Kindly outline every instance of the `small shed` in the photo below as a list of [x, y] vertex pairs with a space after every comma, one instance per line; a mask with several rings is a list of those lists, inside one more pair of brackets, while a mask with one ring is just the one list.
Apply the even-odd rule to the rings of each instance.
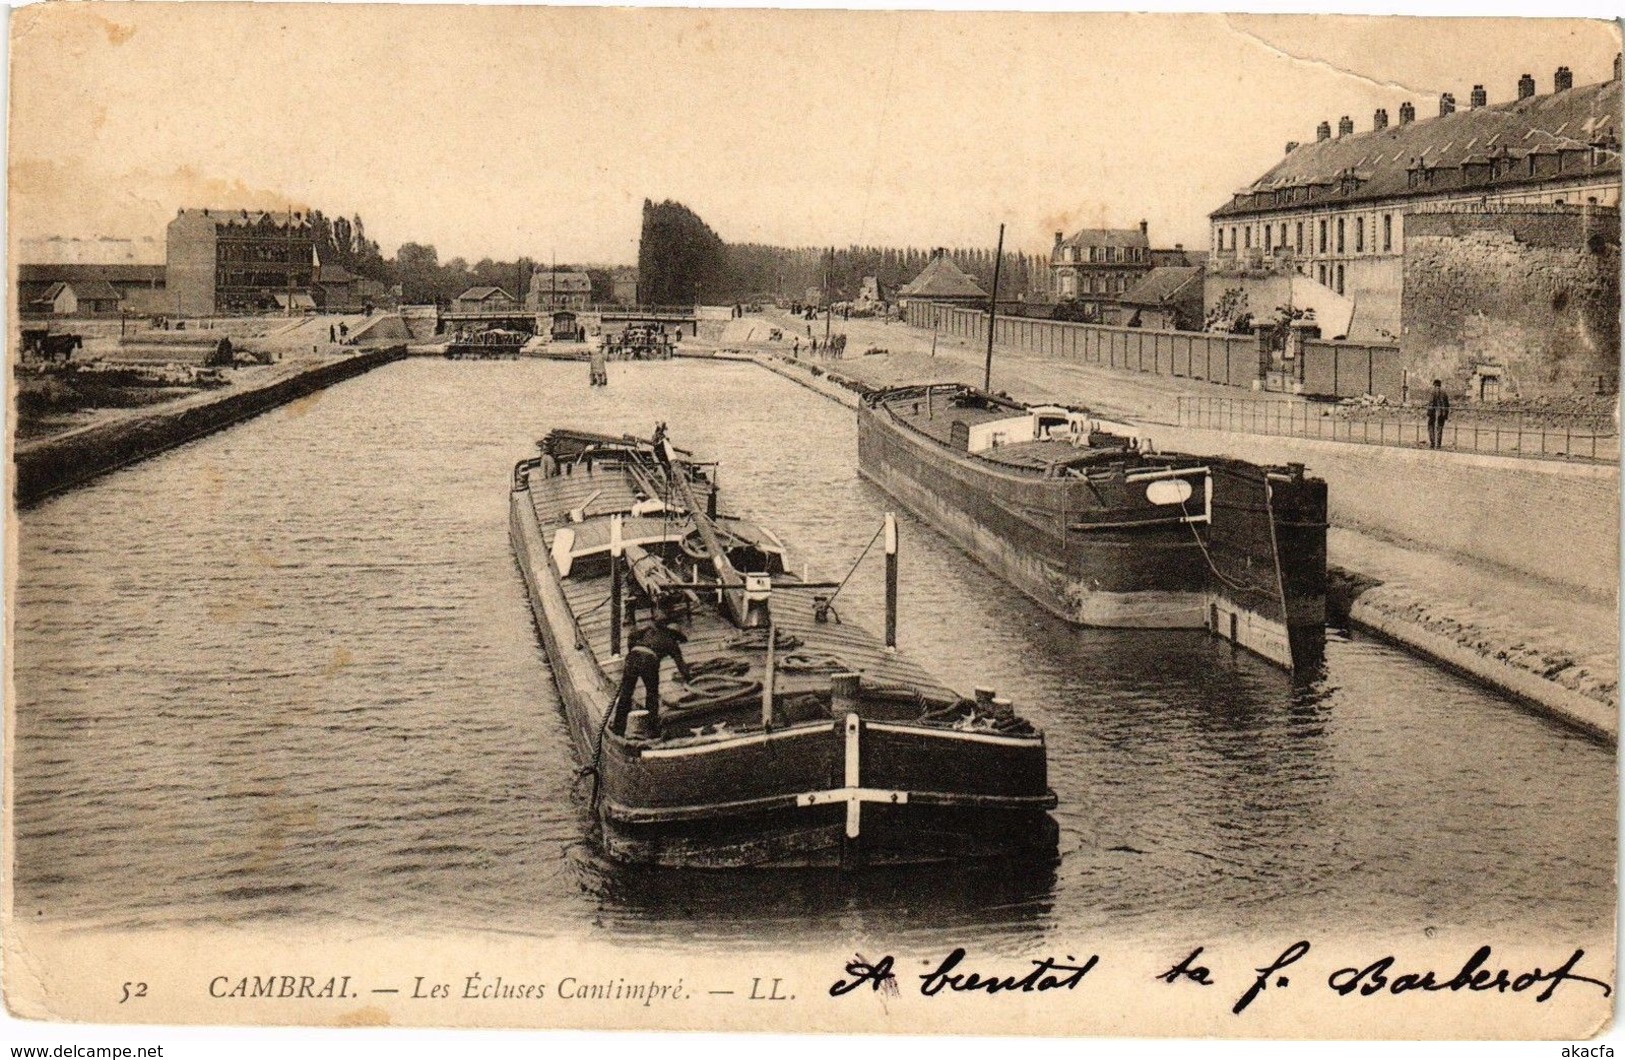
[[470, 288], [457, 297], [456, 302], [457, 310], [463, 312], [494, 311], [505, 311], [517, 308], [517, 301], [502, 288], [491, 286], [476, 286]]

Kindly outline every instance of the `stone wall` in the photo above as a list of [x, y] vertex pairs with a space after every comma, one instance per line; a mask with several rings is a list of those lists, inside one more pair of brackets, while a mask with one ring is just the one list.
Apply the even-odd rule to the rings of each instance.
[[1503, 366], [1502, 396], [1557, 397], [1597, 392], [1599, 377], [1607, 388], [1617, 387], [1620, 331], [1620, 216], [1618, 210], [1572, 206], [1487, 207], [1407, 216], [1401, 349], [1413, 378], [1441, 378], [1457, 394], [1465, 391], [1477, 363]]
[[19, 509], [100, 475], [203, 436], [405, 356], [405, 345], [356, 353], [325, 362], [271, 366], [257, 383], [210, 392], [125, 414], [117, 413], [68, 432], [19, 444], [15, 448], [15, 500]]
[[1267, 464], [1301, 462], [1327, 483], [1331, 525], [1454, 557], [1499, 567], [1581, 591], [1594, 598], [1612, 598], [1618, 588], [1620, 470], [1613, 466], [1441, 452], [1151, 425], [1141, 430], [1159, 449], [1232, 457]]

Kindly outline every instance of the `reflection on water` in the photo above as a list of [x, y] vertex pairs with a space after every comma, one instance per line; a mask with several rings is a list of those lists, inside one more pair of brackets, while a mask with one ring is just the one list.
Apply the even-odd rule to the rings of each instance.
[[809, 947], [842, 947], [855, 927], [884, 927], [886, 943], [902, 947], [911, 942], [939, 943], [942, 937], [980, 937], [993, 931], [1020, 949], [1020, 940], [1042, 937], [1052, 926], [1054, 868], [1025, 866], [1013, 871], [998, 866], [978, 865], [924, 875], [918, 870], [887, 869], [846, 875], [807, 871], [772, 871], [761, 873], [701, 873], [616, 866], [597, 859], [583, 859], [584, 878], [603, 904], [606, 923], [631, 936], [667, 934], [669, 922], [682, 921], [688, 938], [779, 948], [784, 933], [795, 932]]
[[[900, 636], [903, 647], [957, 688], [993, 684], [1046, 729], [1062, 834], [1060, 863], [1041, 872], [936, 867], [844, 878], [812, 873], [699, 874], [615, 868], [597, 857], [566, 733], [506, 537], [506, 488], [511, 465], [554, 425], [645, 432], [663, 418], [679, 443], [718, 458], [731, 507], [769, 522], [815, 575], [840, 577], [869, 540], [888, 502], [856, 477], [853, 414], [753, 367], [688, 363], [615, 365], [610, 388], [589, 390], [578, 365], [417, 361], [393, 365], [23, 512], [17, 597], [16, 891], [19, 916], [99, 918], [123, 924], [358, 920], [543, 934], [600, 931], [654, 945], [775, 945], [786, 931], [832, 950], [939, 937], [1016, 954], [1043, 937], [1276, 928], [1518, 927], [1568, 933], [1607, 930], [1614, 906], [1614, 779], [1609, 751], [1376, 643], [1333, 634], [1322, 672], [1300, 683], [1200, 632], [1076, 631], [1057, 621], [905, 516]], [[884, 603], [879, 564], [870, 560], [839, 597], [841, 616], [878, 629]]]

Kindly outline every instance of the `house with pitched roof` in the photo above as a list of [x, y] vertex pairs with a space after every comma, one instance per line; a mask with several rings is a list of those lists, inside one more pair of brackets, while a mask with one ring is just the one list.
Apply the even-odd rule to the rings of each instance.
[[561, 310], [583, 310], [590, 307], [592, 300], [592, 284], [588, 274], [580, 271], [550, 271], [537, 271], [532, 274], [525, 307], [546, 311]]
[[1148, 238], [1148, 223], [1142, 220], [1136, 229], [1097, 228], [1082, 229], [1067, 237], [1056, 231], [1050, 262], [1050, 293], [1055, 302], [1076, 303], [1083, 308], [1084, 319], [1102, 320], [1106, 310], [1153, 268], [1152, 252]]
[[40, 283], [19, 282], [20, 306], [23, 313], [68, 316], [114, 314], [119, 311], [120, 293], [103, 279], [76, 279], [71, 281], [59, 280]]
[[118, 313], [122, 310], [144, 313], [146, 304], [136, 305], [137, 296], [148, 295], [160, 298], [165, 288], [164, 266], [131, 264], [19, 264], [18, 269], [19, 305], [24, 313], [58, 315]]
[[1113, 324], [1157, 330], [1199, 330], [1204, 322], [1202, 268], [1189, 266], [1164, 266], [1153, 268], [1119, 298], [1110, 315]]
[[517, 308], [518, 302], [502, 288], [491, 286], [473, 286], [456, 298], [456, 309], [463, 312], [488, 311], [504, 311]]
[[1452, 92], [1440, 96], [1437, 115], [1418, 119], [1414, 105], [1405, 101], [1393, 123], [1386, 109], [1376, 110], [1369, 129], [1357, 132], [1350, 116], [1341, 117], [1334, 137], [1330, 122], [1321, 121], [1313, 143], [1287, 143], [1284, 157], [1212, 213], [1208, 299], [1283, 274], [1305, 276], [1356, 303], [1348, 338], [1396, 343], [1402, 339], [1404, 268], [1411, 219], [1419, 214], [1466, 209], [1569, 208], [1577, 211], [1618, 209], [1621, 185], [1619, 57], [1611, 81], [1576, 87], [1569, 67], [1558, 68], [1549, 93], [1539, 96], [1533, 76], [1523, 74], [1514, 99], [1491, 104], [1484, 86], [1474, 85], [1466, 108], [1459, 108]]
[[911, 302], [959, 305], [985, 304], [989, 296], [978, 283], [950, 260], [945, 247], [934, 250], [926, 265], [914, 279], [898, 290], [896, 297], [900, 305], [906, 306]]

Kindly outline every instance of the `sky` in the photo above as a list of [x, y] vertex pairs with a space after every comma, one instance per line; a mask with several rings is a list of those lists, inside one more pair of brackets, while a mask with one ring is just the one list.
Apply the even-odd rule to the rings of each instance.
[[179, 207], [315, 208], [360, 217], [388, 256], [405, 240], [434, 244], [442, 258], [635, 263], [643, 199], [683, 201], [728, 241], [799, 245], [992, 245], [1003, 222], [1010, 248], [1046, 252], [1055, 230], [1148, 223], [1154, 245], [1207, 246], [1206, 215], [1277, 162], [1288, 140], [1313, 141], [1316, 124], [1350, 114], [1358, 130], [1370, 129], [1373, 110], [1411, 100], [1424, 118], [1448, 90], [1464, 105], [1473, 84], [1485, 84], [1492, 102], [1510, 99], [1525, 71], [1548, 93], [1558, 65], [1570, 66], [1579, 85], [1608, 79], [1620, 39], [1613, 23], [1577, 20], [1069, 14], [84, 3], [19, 9], [11, 20], [10, 232], [13, 239], [157, 236]]

